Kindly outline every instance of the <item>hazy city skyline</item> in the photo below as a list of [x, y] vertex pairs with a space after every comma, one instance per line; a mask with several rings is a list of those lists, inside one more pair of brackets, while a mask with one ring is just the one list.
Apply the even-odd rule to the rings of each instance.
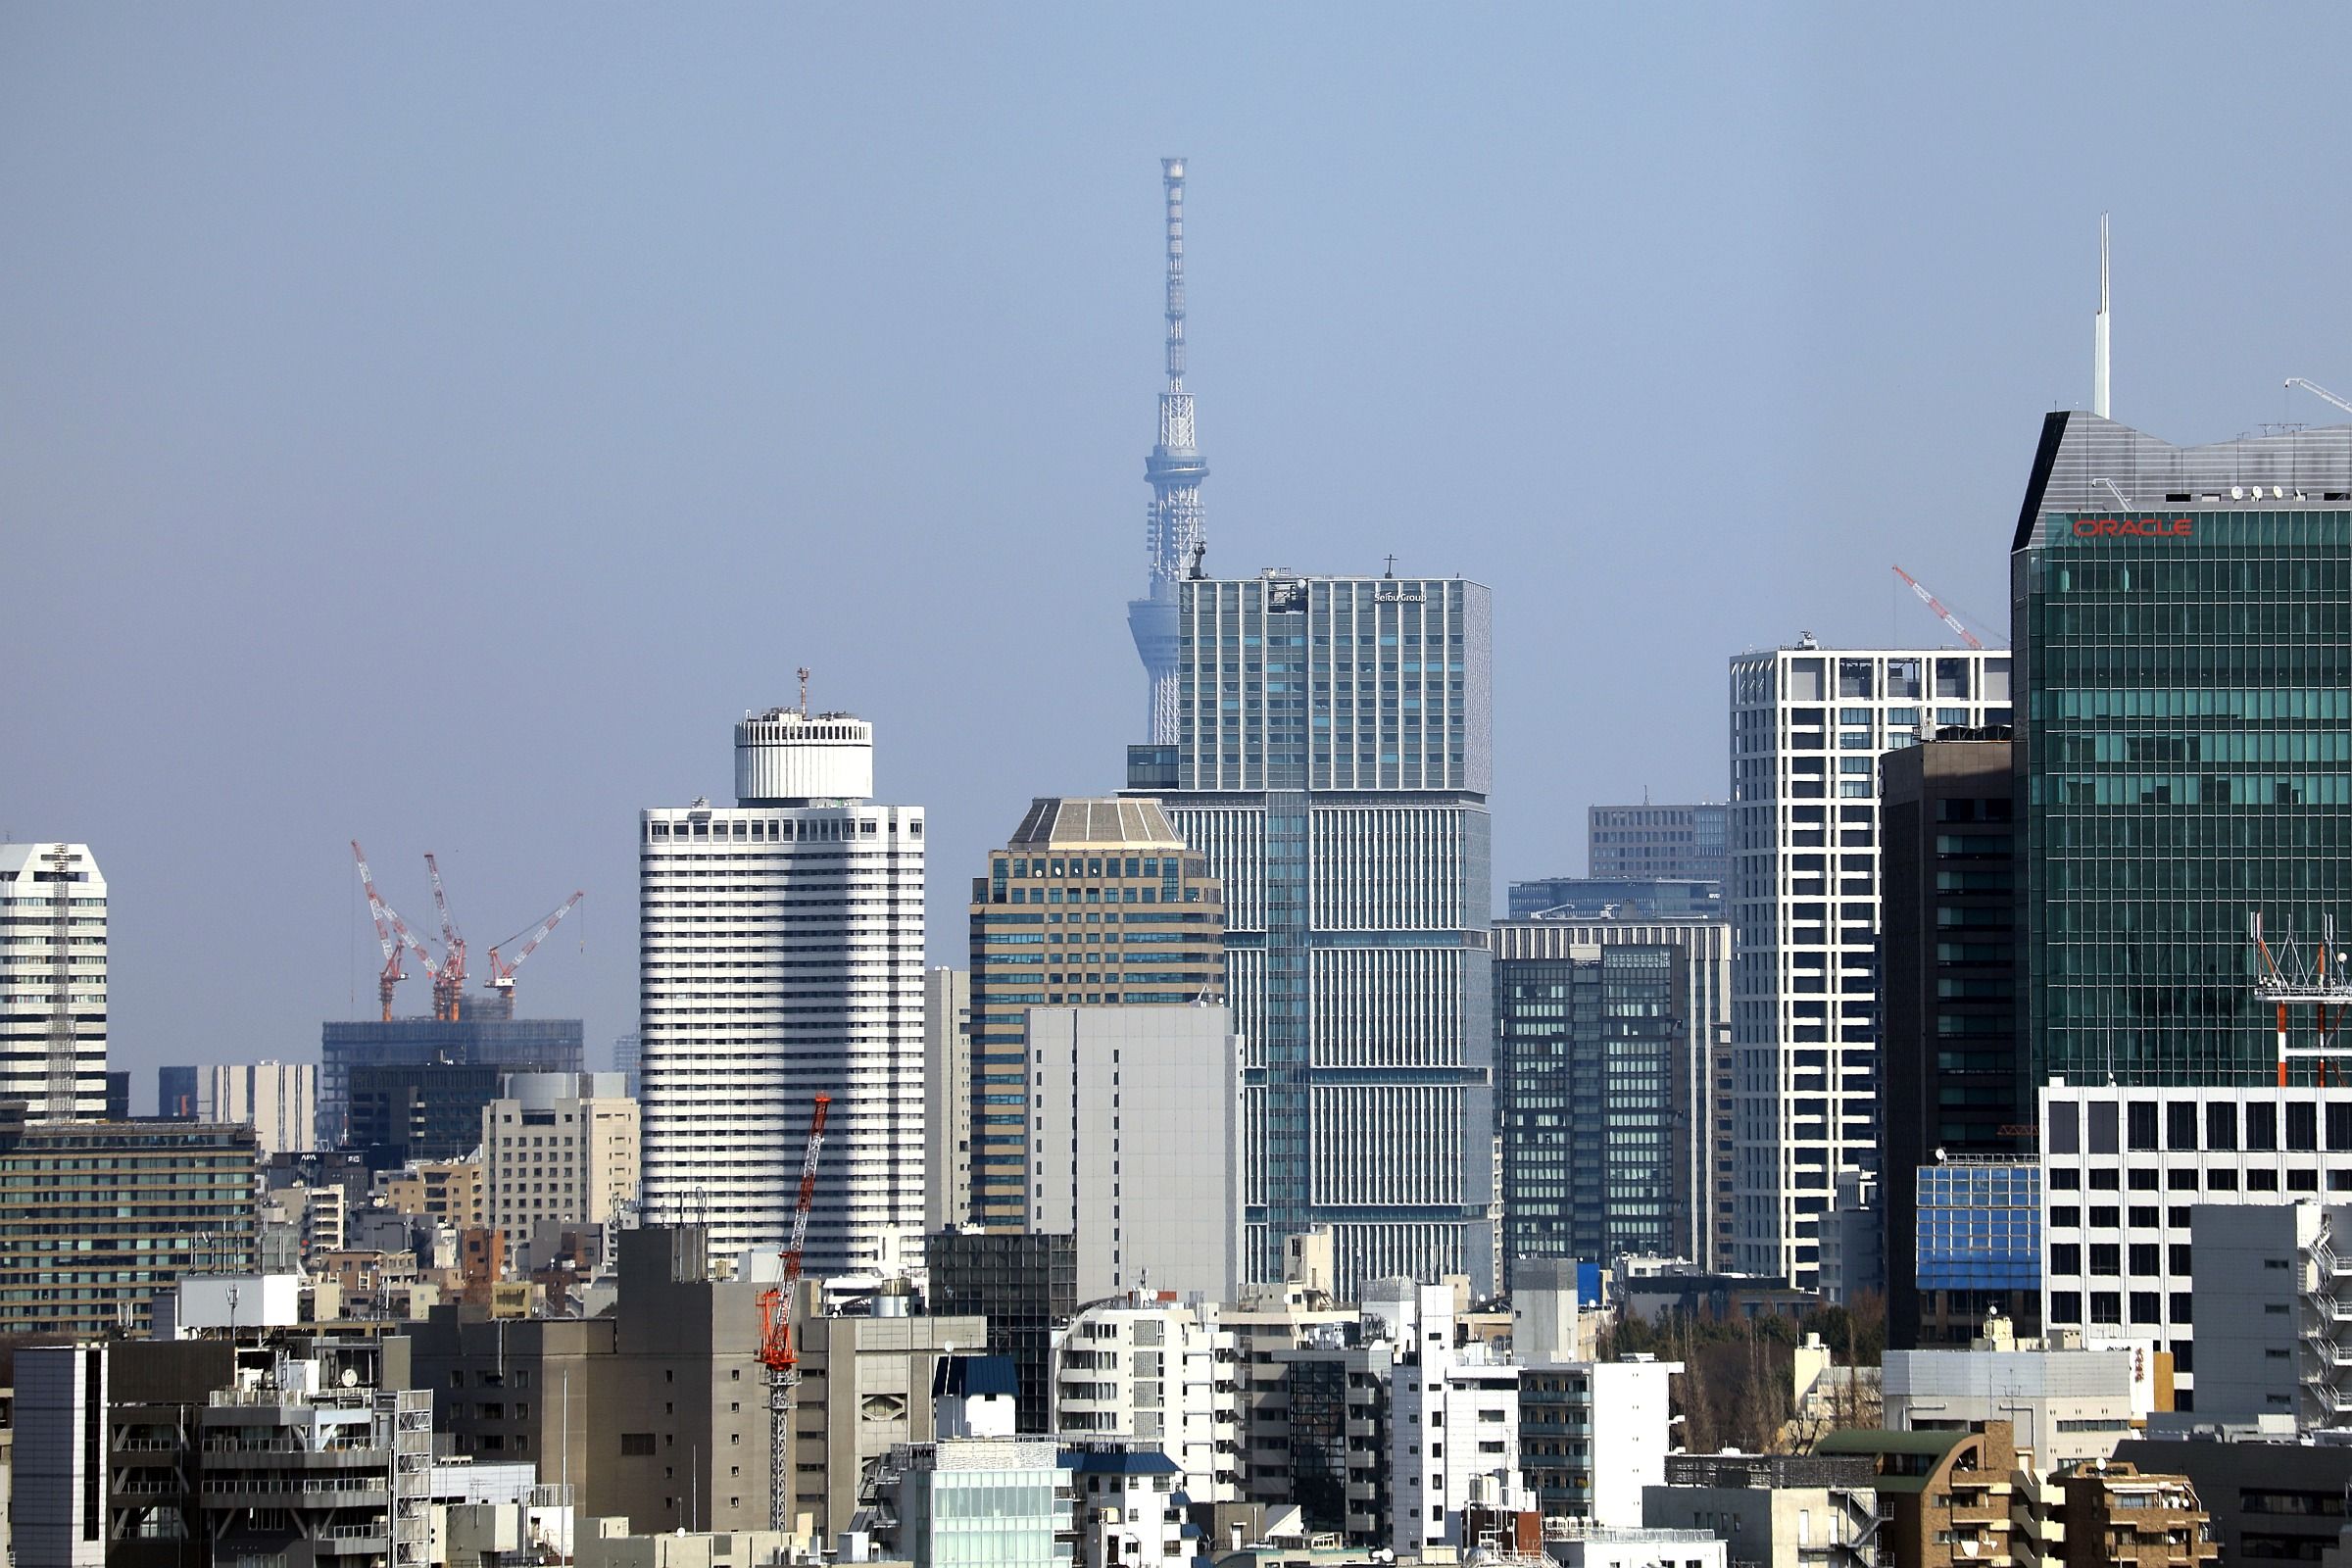
[[[963, 961], [962, 888], [1031, 796], [1114, 790], [1140, 704], [1123, 605], [1139, 580], [1161, 349], [1161, 156], [1187, 157], [1189, 324], [1211, 571], [1462, 573], [1495, 589], [1495, 883], [1580, 868], [1588, 804], [1723, 797], [1727, 657], [1812, 631], [1827, 644], [1940, 642], [1890, 561], [1997, 628], [2005, 622], [2007, 548], [2042, 410], [2088, 404], [2098, 213], [2115, 214], [2115, 416], [2182, 444], [2334, 412], [2279, 385], [2290, 374], [2352, 392], [2352, 343], [2325, 310], [2348, 221], [2311, 203], [2334, 169], [2325, 73], [2347, 24], [2322, 10], [2106, 16], [1552, 12], [1194, 11], [1185, 18], [928, 11], [142, 13], [0, 7], [0, 542], [12, 591], [0, 624], [0, 836], [89, 843], [110, 883], [110, 1048], [145, 1108], [162, 1062], [313, 1058], [321, 1018], [371, 1015], [375, 952], [345, 841], [361, 839], [392, 903], [429, 924], [420, 852], [437, 851], [476, 954], [583, 887], [589, 896], [518, 979], [524, 1015], [584, 1015], [592, 1063], [636, 1020], [634, 821], [641, 806], [728, 794], [732, 720], [794, 696], [794, 666], [813, 666], [813, 701], [874, 721], [877, 795], [928, 808], [932, 962]], [[2211, 88], [2156, 94], [2188, 60]]]

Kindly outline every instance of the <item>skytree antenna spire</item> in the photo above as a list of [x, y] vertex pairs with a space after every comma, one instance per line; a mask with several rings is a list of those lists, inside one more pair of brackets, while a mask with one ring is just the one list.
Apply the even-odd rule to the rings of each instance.
[[1186, 360], [1183, 207], [1186, 161], [1182, 158], [1162, 159], [1166, 220], [1166, 386], [1159, 398], [1158, 441], [1147, 460], [1146, 478], [1154, 491], [1148, 514], [1149, 576], [1146, 596], [1130, 602], [1130, 628], [1149, 679], [1148, 737], [1153, 743], [1170, 744], [1177, 739], [1178, 585], [1204, 553], [1200, 487], [1208, 470], [1197, 445], [1193, 398], [1185, 386]]

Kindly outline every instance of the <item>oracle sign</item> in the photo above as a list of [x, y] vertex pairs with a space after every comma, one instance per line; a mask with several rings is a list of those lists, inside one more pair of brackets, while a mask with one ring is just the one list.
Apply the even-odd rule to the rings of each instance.
[[2095, 518], [2078, 518], [2072, 526], [2076, 537], [2184, 538], [2194, 536], [2193, 519], [2182, 517], [2168, 520], [2159, 518], [2099, 517]]

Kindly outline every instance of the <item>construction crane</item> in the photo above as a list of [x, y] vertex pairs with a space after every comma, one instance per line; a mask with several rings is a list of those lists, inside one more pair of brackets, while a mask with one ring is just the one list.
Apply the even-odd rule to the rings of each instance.
[[781, 1254], [781, 1282], [759, 1296], [761, 1338], [760, 1357], [767, 1369], [771, 1433], [770, 1496], [770, 1530], [788, 1529], [793, 1493], [788, 1451], [794, 1396], [800, 1379], [797, 1348], [792, 1342], [791, 1316], [793, 1301], [802, 1273], [803, 1255], [816, 1183], [818, 1157], [831, 1096], [816, 1094], [808, 1129], [789, 1243]]
[[466, 950], [465, 940], [456, 929], [434, 854], [426, 851], [423, 858], [427, 866], [443, 936], [444, 954], [438, 968], [433, 974], [434, 1016], [445, 1021], [458, 1021], [461, 1012], [463, 988], [466, 975]]
[[2285, 389], [2300, 387], [2340, 409], [2352, 414], [2352, 401], [2348, 401], [2307, 379], [2300, 377], [2287, 377], [2284, 382]]
[[434, 967], [428, 954], [408, 930], [403, 920], [384, 903], [375, 886], [365, 854], [357, 840], [351, 846], [384, 957], [378, 983], [382, 1021], [392, 1022], [395, 986], [406, 977], [403, 962], [405, 955], [413, 950], [425, 959], [429, 971]]
[[1890, 568], [1917, 596], [1935, 613], [1973, 650], [1983, 650], [1984, 644], [1961, 619], [1941, 603], [1927, 587], [1902, 568], [1898, 564]]
[[511, 948], [517, 937], [511, 937], [491, 947], [488, 954], [489, 976], [485, 982], [501, 1008], [500, 1016], [513, 1017], [514, 1004], [514, 973], [552, 931], [584, 898], [584, 891], [576, 891], [529, 932], [527, 941], [512, 960], [501, 959], [502, 950]]

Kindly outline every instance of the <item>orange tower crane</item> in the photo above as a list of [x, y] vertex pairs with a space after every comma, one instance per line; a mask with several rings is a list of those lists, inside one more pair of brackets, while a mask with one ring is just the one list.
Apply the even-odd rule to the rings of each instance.
[[782, 1275], [779, 1285], [762, 1292], [759, 1298], [761, 1331], [760, 1359], [767, 1369], [771, 1425], [770, 1529], [780, 1531], [788, 1528], [792, 1494], [788, 1450], [794, 1396], [800, 1377], [791, 1325], [792, 1298], [802, 1276], [803, 1255], [816, 1183], [818, 1158], [831, 1097], [821, 1093], [816, 1096], [807, 1139], [789, 1244], [781, 1253]]

